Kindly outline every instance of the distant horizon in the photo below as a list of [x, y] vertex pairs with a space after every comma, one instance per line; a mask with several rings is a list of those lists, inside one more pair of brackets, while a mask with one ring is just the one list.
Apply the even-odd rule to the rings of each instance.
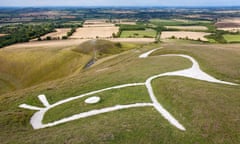
[[135, 0], [123, 0], [119, 1], [113, 0], [93, 0], [89, 1], [83, 0], [20, 0], [22, 1], [16, 0], [11, 0], [11, 2], [8, 1], [10, 0], [1, 0], [0, 8], [1, 7], [236, 7], [240, 6], [240, 1], [238, 0], [227, 0], [229, 1], [223, 0], [200, 0], [202, 1], [196, 0], [190, 0], [192, 1], [186, 0]]
[[108, 5], [104, 6], [64, 6], [58, 5], [60, 6], [0, 6], [0, 8], [240, 8], [240, 5], [232, 6], [130, 6], [132, 5], [126, 6], [128, 5], [124, 6], [112, 6]]

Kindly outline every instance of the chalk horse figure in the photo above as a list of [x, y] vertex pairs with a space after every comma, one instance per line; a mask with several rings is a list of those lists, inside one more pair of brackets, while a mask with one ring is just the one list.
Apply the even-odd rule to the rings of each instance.
[[[231, 85], [237, 85], [237, 84], [229, 82], [222, 81], [215, 78], [209, 75], [201, 70], [197, 61], [193, 58], [187, 55], [177, 54], [171, 54], [167, 55], [161, 55], [164, 56], [179, 56], [187, 59], [191, 61], [192, 65], [190, 68], [176, 71], [163, 73], [149, 77], [144, 83], [134, 83], [115, 86], [99, 90], [94, 91], [77, 96], [68, 98], [57, 102], [53, 104], [49, 104], [47, 100], [45, 95], [39, 95], [38, 97], [39, 99], [45, 107], [39, 107], [33, 106], [26, 104], [22, 104], [18, 107], [38, 111], [31, 117], [30, 122], [34, 129], [39, 129], [53, 126], [71, 121], [78, 119], [92, 116], [104, 113], [125, 109], [137, 107], [153, 107], [171, 124], [180, 130], [185, 131], [185, 127], [168, 112], [158, 101], [155, 95], [151, 84], [152, 80], [160, 77], [169, 76], [179, 76], [186, 77], [209, 82], [216, 83]], [[96, 94], [101, 92], [110, 90], [115, 89], [119, 89], [127, 87], [135, 87], [137, 86], [144, 86], [148, 89], [148, 93], [152, 102], [150, 103], [138, 103], [123, 105], [116, 105], [111, 107], [107, 107], [99, 109], [89, 110], [91, 111], [84, 112], [49, 123], [45, 124], [42, 123], [43, 118], [45, 113], [49, 110], [55, 107], [65, 103]], [[85, 102], [88, 101], [91, 103], [97, 103], [100, 98], [98, 97], [91, 97], [85, 100]], [[148, 56], [159, 48], [147, 52], [139, 56], [139, 58], [147, 58]]]

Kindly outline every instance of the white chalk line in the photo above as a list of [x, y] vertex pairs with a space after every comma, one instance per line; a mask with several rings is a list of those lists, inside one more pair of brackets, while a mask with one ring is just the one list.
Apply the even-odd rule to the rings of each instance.
[[[217, 83], [233, 85], [238, 85], [233, 83], [218, 80], [202, 71], [199, 66], [199, 65], [195, 59], [186, 55], [172, 54], [170, 55], [163, 55], [166, 56], [180, 56], [188, 59], [193, 63], [192, 67], [187, 69], [155, 75], [147, 79], [145, 83], [137, 83], [127, 84], [116, 86], [111, 87], [83, 94], [75, 97], [71, 97], [64, 100], [59, 101], [51, 105], [48, 102], [45, 96], [41, 95], [38, 97], [45, 107], [46, 108], [41, 108], [25, 104], [20, 105], [19, 107], [34, 110], [39, 110], [32, 117], [30, 121], [30, 122], [34, 129], [38, 129], [48, 127], [54, 126], [59, 124], [64, 123], [78, 119], [87, 117], [117, 110], [130, 108], [135, 107], [139, 107], [152, 106], [166, 119], [174, 126], [179, 129], [183, 131], [185, 131], [186, 130], [182, 124], [181, 124], [158, 102], [151, 85], [152, 80], [153, 80], [160, 77], [167, 76], [180, 76], [192, 78], [205, 81]], [[122, 88], [134, 86], [142, 86], [145, 85], [148, 90], [149, 95], [153, 103], [140, 103], [125, 105], [117, 105], [115, 106], [92, 110], [87, 112], [85, 112], [78, 114], [52, 122], [52, 123], [43, 124], [42, 121], [44, 117], [44, 114], [50, 109], [62, 104], [78, 99], [83, 97], [88, 96], [105, 91]], [[157, 48], [147, 52], [139, 56], [139, 58], [146, 58], [153, 52], [161, 48]]]
[[124, 109], [140, 107], [153, 106], [153, 104], [151, 103], [134, 103], [136, 104], [122, 105], [117, 105], [112, 107], [108, 107], [100, 109], [91, 110], [87, 112], [84, 112], [65, 118], [62, 119], [54, 122], [45, 124], [39, 123], [37, 123], [36, 125], [35, 121], [39, 119], [43, 119], [43, 113], [45, 112], [38, 111], [40, 112], [31, 118], [32, 122], [35, 123], [34, 125], [34, 129], [38, 129], [43, 128], [55, 126], [60, 124], [75, 120], [77, 119], [84, 118], [92, 116], [109, 112], [111, 112]]

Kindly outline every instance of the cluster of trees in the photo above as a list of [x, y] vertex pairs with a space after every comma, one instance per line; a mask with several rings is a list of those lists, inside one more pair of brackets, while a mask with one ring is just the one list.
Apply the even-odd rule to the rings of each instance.
[[223, 34], [227, 33], [224, 31], [220, 31], [218, 30], [216, 31], [210, 35], [206, 36], [207, 38], [212, 39], [219, 43], [225, 43], [228, 42], [224, 39]]
[[[64, 28], [71, 27], [71, 31], [67, 33], [67, 35], [62, 37], [62, 39], [66, 39], [72, 35], [76, 30], [77, 27], [81, 27], [83, 25], [81, 24], [72, 24], [54, 23], [44, 23], [40, 24], [21, 24], [4, 26], [0, 28], [0, 33], [4, 34], [8, 34], [0, 38], [0, 48], [16, 43], [27, 42], [32, 39], [38, 38], [36, 39], [41, 40], [42, 40], [40, 37], [48, 33], [56, 31], [55, 30], [55, 28]], [[51, 37], [47, 37], [46, 40], [51, 40]]]
[[54, 31], [54, 25], [52, 24], [32, 25], [34, 24], [29, 25], [20, 24], [16, 25], [6, 26], [0, 28], [0, 33], [8, 34], [6, 36], [0, 37], [0, 48], [5, 46], [10, 45], [15, 43], [26, 42], [32, 39], [37, 38], [50, 32]]
[[62, 37], [62, 39], [66, 39], [71, 36], [72, 36], [73, 33], [76, 32], [76, 27], [72, 27], [71, 29], [72, 30], [68, 32], [67, 35]]

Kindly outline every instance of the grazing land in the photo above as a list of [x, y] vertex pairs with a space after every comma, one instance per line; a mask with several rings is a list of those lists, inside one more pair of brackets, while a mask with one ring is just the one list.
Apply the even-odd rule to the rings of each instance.
[[240, 42], [240, 35], [238, 34], [226, 34], [222, 36], [224, 37], [224, 39], [228, 42], [230, 43], [235, 42]]
[[197, 31], [203, 31], [208, 30], [208, 28], [204, 26], [166, 26], [167, 29], [173, 29], [182, 30]]
[[156, 25], [169, 26], [181, 26], [188, 25], [192, 26], [190, 25], [203, 24], [208, 24], [212, 22], [210, 21], [206, 21], [202, 20], [204, 21], [194, 20], [178, 19], [150, 19], [150, 22]]
[[204, 37], [210, 34], [209, 33], [201, 32], [196, 32], [180, 31], [166, 31], [168, 32], [163, 31], [161, 35], [161, 38], [164, 39], [172, 38], [185, 39], [199, 40], [204, 41], [209, 41]]
[[143, 30], [127, 31], [123, 31], [121, 32], [121, 36], [119, 37], [124, 38], [155, 38], [157, 33], [155, 30], [151, 29], [145, 29], [147, 30]]

